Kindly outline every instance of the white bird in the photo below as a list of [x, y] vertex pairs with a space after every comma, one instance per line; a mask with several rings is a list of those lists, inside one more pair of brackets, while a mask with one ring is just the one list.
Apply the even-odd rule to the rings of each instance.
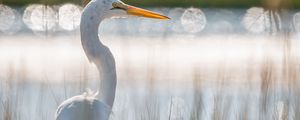
[[118, 0], [91, 0], [84, 9], [81, 18], [80, 28], [81, 36], [81, 40], [84, 51], [90, 62], [94, 63], [97, 67], [100, 74], [101, 85], [99, 99], [97, 98], [97, 94], [90, 91], [87, 92], [82, 95], [75, 96], [64, 101], [58, 108], [56, 112], [56, 120], [108, 120], [113, 106], [117, 81], [116, 72], [115, 61], [113, 56], [111, 52], [108, 47], [103, 44], [99, 39], [98, 34], [98, 28], [100, 24], [104, 19], [118, 17], [134, 16], [138, 16], [159, 19], [170, 19], [167, 17], [154, 12], [128, 5]]

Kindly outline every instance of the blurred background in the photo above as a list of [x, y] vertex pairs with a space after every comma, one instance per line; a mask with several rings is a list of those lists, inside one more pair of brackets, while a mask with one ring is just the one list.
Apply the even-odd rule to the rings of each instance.
[[[111, 19], [103, 21], [100, 26], [99, 31], [100, 38], [112, 51], [116, 59], [118, 79], [116, 98], [111, 119], [116, 120], [267, 120], [300, 120], [300, 96], [299, 92], [300, 84], [300, 48], [300, 0], [124, 0], [125, 3], [152, 10], [170, 17], [172, 20], [164, 21], [133, 17], [134, 18]], [[89, 63], [81, 47], [79, 26], [81, 13], [87, 1], [75, 0], [0, 0], [0, 120], [53, 120], [56, 109], [61, 102], [75, 95], [82, 94], [87, 87], [95, 91], [99, 89], [100, 84], [98, 71], [94, 65]]]
[[[199, 7], [223, 7], [238, 8], [245, 7], [258, 6], [262, 6], [264, 0], [124, 0], [122, 1], [132, 5], [146, 6], [150, 6], [173, 7], [188, 7], [192, 6]], [[0, 3], [17, 6], [30, 4], [35, 3], [40, 3], [53, 5], [56, 4], [70, 3], [81, 4], [84, 2], [81, 0], [25, 0], [1, 0]], [[300, 1], [296, 0], [286, 0], [289, 1], [293, 6], [297, 7], [300, 5]]]

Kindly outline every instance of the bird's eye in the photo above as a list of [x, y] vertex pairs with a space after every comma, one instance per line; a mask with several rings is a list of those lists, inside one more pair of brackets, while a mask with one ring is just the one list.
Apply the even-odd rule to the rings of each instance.
[[112, 5], [113, 8], [118, 7], [118, 3], [117, 2], [113, 2]]

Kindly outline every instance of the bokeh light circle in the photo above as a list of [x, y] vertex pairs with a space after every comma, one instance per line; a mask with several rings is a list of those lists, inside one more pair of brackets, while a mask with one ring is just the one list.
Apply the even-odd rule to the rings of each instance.
[[59, 25], [62, 29], [66, 30], [71, 31], [77, 28], [78, 28], [79, 24], [80, 24], [81, 12], [82, 8], [76, 5], [72, 4], [66, 4], [62, 6], [59, 8], [58, 19], [59, 17]]
[[23, 20], [26, 25], [32, 30], [35, 32], [42, 32], [51, 31], [55, 28], [57, 19], [57, 15], [55, 11], [54, 11], [52, 7], [43, 5], [35, 4], [33, 5], [31, 5], [26, 8], [23, 15]]
[[300, 33], [300, 12], [299, 12], [295, 14], [294, 13], [293, 20], [294, 27], [297, 33]]
[[264, 8], [257, 7], [253, 7], [249, 9], [248, 8], [247, 12], [243, 18], [242, 23], [245, 29], [249, 31], [249, 32], [256, 33], [260, 33], [265, 32], [270, 29], [271, 25], [270, 24], [270, 17], [268, 16], [268, 12], [263, 9]]
[[19, 19], [20, 15], [17, 11], [13, 9], [8, 6], [0, 4], [0, 31], [7, 34], [12, 34], [18, 31], [21, 27], [21, 22], [17, 19]]
[[207, 22], [205, 14], [199, 9], [197, 8], [188, 8], [190, 9], [186, 9], [181, 18], [181, 24], [182, 24], [185, 31], [192, 33], [194, 33], [202, 31], [205, 27]]

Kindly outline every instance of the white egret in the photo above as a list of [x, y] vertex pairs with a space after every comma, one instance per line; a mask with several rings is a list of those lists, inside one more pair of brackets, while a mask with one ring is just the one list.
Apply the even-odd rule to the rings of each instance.
[[101, 84], [100, 91], [99, 99], [96, 98], [97, 94], [90, 92], [85, 93], [82, 95], [75, 96], [65, 101], [61, 104], [57, 110], [56, 115], [56, 120], [107, 120], [111, 112], [111, 109], [113, 106], [117, 81], [116, 74], [115, 61], [113, 56], [111, 52], [108, 47], [103, 44], [99, 39], [98, 34], [98, 28], [101, 21], [107, 18], [120, 17], [129, 16], [127, 15], [145, 17], [159, 19], [169, 19], [168, 17], [146, 10], [132, 6], [126, 4], [118, 0], [91, 0], [84, 9], [81, 18], [80, 28], [81, 36], [81, 40], [84, 51], [90, 62], [94, 63], [97, 67], [100, 73]]

